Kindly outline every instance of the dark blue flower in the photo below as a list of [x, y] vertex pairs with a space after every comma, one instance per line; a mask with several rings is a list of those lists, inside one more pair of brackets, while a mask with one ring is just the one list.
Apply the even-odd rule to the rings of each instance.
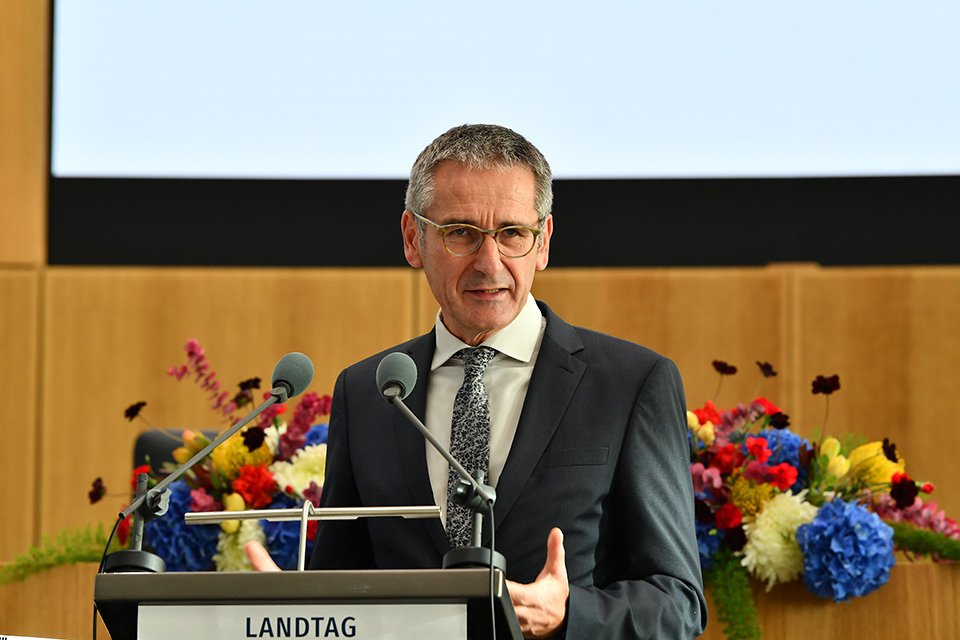
[[893, 529], [882, 521], [876, 514], [857, 504], [834, 500], [823, 505], [812, 523], [798, 526], [797, 539], [804, 557], [804, 582], [809, 590], [821, 597], [830, 597], [836, 602], [846, 602], [852, 597], [865, 595], [885, 584], [889, 578], [889, 571], [896, 561], [893, 552]]
[[699, 552], [701, 568], [705, 571], [712, 568], [713, 558], [719, 549], [723, 538], [723, 532], [716, 527], [715, 523], [707, 523], [699, 521], [695, 522], [697, 541]]
[[[292, 570], [297, 568], [298, 560], [300, 533], [300, 521], [274, 522], [263, 520], [261, 524], [266, 538], [266, 546], [271, 556], [280, 568], [284, 570]], [[284, 494], [279, 494], [267, 508], [274, 509], [300, 508], [302, 505], [292, 498]], [[312, 553], [313, 540], [307, 539], [306, 557], [308, 561]]]
[[326, 443], [327, 442], [328, 428], [328, 423], [320, 423], [310, 427], [306, 435], [306, 441], [304, 446], [308, 446]]
[[163, 516], [145, 524], [144, 533], [146, 544], [155, 553], [164, 560], [168, 571], [199, 571], [212, 570], [214, 566], [213, 557], [216, 551], [220, 530], [219, 525], [187, 525], [184, 521], [184, 515], [189, 509], [192, 500], [189, 487], [181, 480], [170, 484], [170, 495], [168, 512]]

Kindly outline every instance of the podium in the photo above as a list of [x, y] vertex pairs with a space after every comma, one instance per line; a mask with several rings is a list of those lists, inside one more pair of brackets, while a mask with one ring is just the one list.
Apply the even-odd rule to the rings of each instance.
[[96, 575], [93, 598], [113, 640], [148, 640], [174, 637], [180, 640], [208, 640], [258, 638], [362, 638], [367, 640], [436, 637], [484, 640], [491, 638], [491, 619], [496, 619], [496, 638], [504, 640], [521, 640], [522, 636], [501, 571], [495, 571], [493, 585], [493, 609], [491, 613], [490, 571], [481, 569], [272, 572], [124, 573]]

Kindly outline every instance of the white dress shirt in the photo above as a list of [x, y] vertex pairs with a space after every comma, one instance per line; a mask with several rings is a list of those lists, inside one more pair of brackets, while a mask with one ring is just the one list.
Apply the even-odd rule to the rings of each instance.
[[[528, 298], [517, 318], [481, 344], [495, 349], [499, 352], [486, 368], [483, 378], [490, 406], [490, 474], [486, 483], [495, 488], [511, 447], [543, 335], [546, 323], [532, 295], [528, 293]], [[463, 361], [452, 357], [457, 351], [470, 346], [451, 334], [443, 324], [438, 311], [436, 322], [436, 348], [431, 367], [427, 392], [425, 426], [438, 441], [449, 449], [454, 399], [464, 379]], [[448, 486], [448, 462], [427, 441], [425, 445], [428, 471], [436, 504], [441, 507], [441, 518], [445, 524]]]

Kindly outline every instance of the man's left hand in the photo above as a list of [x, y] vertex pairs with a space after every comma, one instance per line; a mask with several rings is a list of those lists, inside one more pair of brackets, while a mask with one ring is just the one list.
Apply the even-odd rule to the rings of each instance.
[[545, 564], [535, 581], [529, 584], [522, 584], [511, 581], [506, 581], [515, 611], [525, 638], [549, 638], [555, 636], [563, 627], [566, 615], [569, 586], [565, 563], [565, 553], [563, 545], [563, 534], [559, 528], [553, 528], [550, 533], [547, 542], [547, 556]]

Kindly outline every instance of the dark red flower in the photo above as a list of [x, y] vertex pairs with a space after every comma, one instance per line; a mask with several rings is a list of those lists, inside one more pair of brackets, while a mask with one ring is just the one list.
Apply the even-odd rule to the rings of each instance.
[[731, 503], [727, 503], [717, 510], [716, 515], [716, 521], [718, 529], [729, 529], [741, 525], [742, 521], [742, 515], [738, 507]]
[[746, 543], [746, 535], [741, 525], [727, 530], [724, 536], [724, 541], [733, 552], [738, 552], [742, 550]]
[[91, 505], [94, 504], [104, 497], [106, 489], [100, 476], [93, 481], [91, 489], [88, 494]]
[[806, 443], [802, 443], [798, 449], [798, 454], [800, 465], [804, 468], [808, 468], [815, 457], [816, 451], [815, 447]]
[[895, 501], [898, 508], [905, 509], [913, 505], [919, 492], [919, 488], [913, 480], [905, 473], [895, 473], [892, 477], [890, 495]]
[[762, 362], [757, 361], [756, 363], [760, 369], [762, 375], [765, 378], [773, 377], [777, 375], [777, 372], [773, 369], [773, 365], [768, 362]]
[[139, 414], [139, 413], [146, 404], [144, 401], [140, 401], [131, 405], [125, 409], [124, 413], [124, 417], [129, 421], [133, 421]]
[[836, 374], [828, 378], [818, 375], [812, 383], [812, 394], [820, 394], [828, 395], [840, 389], [839, 376]]
[[239, 388], [242, 390], [259, 389], [260, 387], [261, 380], [259, 377], [255, 377], [238, 383]]
[[249, 452], [253, 452], [261, 447], [265, 439], [265, 433], [262, 428], [254, 427], [249, 427], [243, 434], [243, 441]]
[[330, 413], [332, 406], [332, 397], [329, 395], [325, 395], [320, 398], [320, 401], [318, 407], [318, 415], [327, 415]]
[[789, 416], [782, 412], [778, 412], [773, 414], [769, 418], [769, 422], [770, 426], [779, 429], [783, 429], [789, 426]]
[[712, 364], [715, 370], [722, 375], [732, 375], [736, 373], [737, 369], [735, 366], [731, 365], [724, 361], [718, 360], [714, 360]]
[[891, 442], [888, 438], [884, 438], [882, 446], [883, 453], [887, 459], [894, 463], [898, 463], [898, 457], [895, 444]]
[[277, 490], [277, 484], [271, 472], [262, 463], [258, 465], [245, 465], [241, 467], [239, 477], [232, 482], [233, 489], [243, 497], [247, 507], [257, 509], [268, 506], [273, 500], [272, 494]]

